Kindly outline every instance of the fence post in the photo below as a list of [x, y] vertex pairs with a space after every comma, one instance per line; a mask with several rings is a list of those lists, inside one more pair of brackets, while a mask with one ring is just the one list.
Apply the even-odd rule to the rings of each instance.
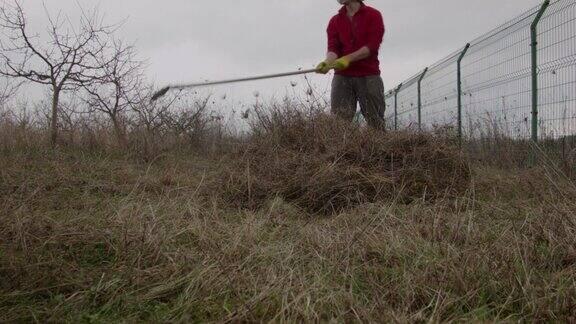
[[422, 73], [418, 81], [418, 123], [419, 131], [423, 130], [422, 129], [422, 109], [421, 90], [421, 83], [426, 74], [428, 70], [428, 67], [426, 67]]
[[394, 98], [394, 127], [397, 132], [398, 129], [398, 103], [397, 99], [399, 91], [401, 90], [402, 84], [401, 82], [395, 90]]
[[458, 108], [458, 136], [461, 141], [463, 136], [462, 125], [462, 86], [461, 67], [461, 63], [465, 55], [470, 47], [470, 43], [468, 42], [460, 54], [457, 63], [457, 88], [458, 96], [457, 94]]
[[532, 129], [531, 136], [534, 143], [538, 143], [538, 116], [539, 112], [538, 105], [538, 60], [537, 53], [538, 49], [537, 47], [538, 43], [537, 38], [537, 27], [543, 15], [550, 4], [550, 0], [546, 0], [542, 5], [534, 20], [531, 25], [530, 29], [531, 33], [531, 58], [532, 62], [531, 64], [532, 86]]

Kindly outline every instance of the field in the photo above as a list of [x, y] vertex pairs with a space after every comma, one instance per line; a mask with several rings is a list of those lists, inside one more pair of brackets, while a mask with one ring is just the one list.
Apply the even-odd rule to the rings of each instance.
[[53, 150], [37, 145], [3, 147], [0, 162], [0, 322], [266, 322], [409, 322], [576, 321], [576, 188], [573, 181], [545, 159], [533, 167], [498, 166], [463, 152], [449, 136], [400, 133], [380, 134], [323, 117], [281, 116], [282, 123], [272, 118], [262, 122], [250, 137], [231, 140], [218, 152], [168, 150], [150, 158], [118, 150], [69, 145]]

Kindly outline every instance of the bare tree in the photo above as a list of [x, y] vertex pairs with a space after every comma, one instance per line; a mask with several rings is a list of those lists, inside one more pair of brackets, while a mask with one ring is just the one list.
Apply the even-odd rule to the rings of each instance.
[[139, 93], [142, 89], [142, 62], [135, 59], [135, 52], [133, 46], [125, 46], [119, 41], [114, 41], [111, 54], [104, 52], [102, 56], [99, 60], [103, 67], [103, 77], [95, 82], [85, 85], [84, 88], [88, 94], [87, 103], [91, 109], [104, 113], [111, 119], [115, 134], [119, 142], [123, 147], [127, 146], [127, 141], [125, 127], [123, 120], [125, 111], [130, 105], [138, 100]]
[[0, 107], [4, 106], [8, 100], [14, 96], [20, 85], [21, 84], [15, 84], [11, 83], [8, 79], [3, 78], [3, 79], [0, 83]]
[[175, 111], [168, 111], [165, 115], [165, 121], [176, 136], [180, 137], [185, 136], [193, 140], [199, 133], [205, 130], [210, 120], [207, 113], [209, 108], [209, 104], [211, 100], [211, 95], [208, 95], [203, 98], [194, 98], [194, 100], [187, 98], [179, 106], [182, 108]]
[[182, 99], [182, 91], [173, 93], [154, 101], [150, 101], [155, 91], [154, 85], [147, 85], [137, 92], [134, 101], [130, 102], [130, 110], [137, 114], [134, 123], [135, 129], [139, 129], [144, 131], [142, 138], [144, 141], [144, 148], [147, 156], [153, 155], [156, 150], [156, 143], [163, 131], [166, 131], [169, 126], [168, 120], [169, 120], [170, 110], [174, 107], [175, 103]]
[[168, 124], [166, 122], [168, 119], [169, 111], [174, 105], [178, 101], [182, 99], [182, 95], [181, 91], [161, 98], [153, 101], [151, 99], [156, 90], [152, 84], [144, 87], [139, 91], [134, 101], [130, 102], [130, 108], [137, 114], [136, 127], [144, 127], [149, 134], [153, 134]]
[[29, 34], [26, 17], [20, 4], [16, 1], [13, 7], [4, 6], [0, 7], [0, 27], [4, 37], [0, 41], [0, 74], [8, 77], [19, 78], [51, 87], [52, 102], [51, 107], [51, 142], [54, 147], [57, 143], [58, 135], [58, 112], [59, 102], [62, 91], [79, 89], [78, 87], [89, 84], [98, 80], [104, 63], [96, 59], [107, 48], [109, 37], [114, 30], [114, 26], [105, 26], [97, 10], [88, 13], [84, 12], [80, 15], [79, 27], [75, 28], [69, 21], [60, 15], [54, 19], [48, 13], [49, 25], [47, 31], [48, 38], [42, 46], [38, 35]]

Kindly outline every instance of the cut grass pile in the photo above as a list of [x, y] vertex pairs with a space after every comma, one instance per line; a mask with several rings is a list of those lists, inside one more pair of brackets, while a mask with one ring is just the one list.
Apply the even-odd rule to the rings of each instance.
[[396, 133], [386, 134], [319, 114], [311, 117], [297, 111], [283, 111], [275, 115], [267, 116], [270, 120], [261, 123], [256, 133], [241, 146], [239, 152], [229, 160], [223, 179], [228, 179], [227, 185], [228, 203], [237, 207], [259, 208], [269, 200], [277, 196], [311, 213], [332, 214], [351, 209], [363, 204], [395, 200], [406, 203], [416, 200], [431, 201], [454, 197], [462, 194], [469, 188], [471, 171], [465, 158], [455, 146], [447, 144], [446, 140], [425, 134]]

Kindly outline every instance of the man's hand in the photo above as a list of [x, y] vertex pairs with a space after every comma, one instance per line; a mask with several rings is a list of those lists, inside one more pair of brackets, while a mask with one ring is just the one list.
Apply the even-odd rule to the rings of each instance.
[[347, 69], [350, 65], [351, 61], [349, 57], [348, 59], [348, 56], [344, 56], [338, 59], [333, 62], [332, 67], [333, 68], [336, 70], [343, 70]]
[[319, 63], [316, 68], [316, 73], [323, 74], [327, 74], [332, 68], [332, 63], [331, 63], [327, 61], [322, 61], [324, 62]]

